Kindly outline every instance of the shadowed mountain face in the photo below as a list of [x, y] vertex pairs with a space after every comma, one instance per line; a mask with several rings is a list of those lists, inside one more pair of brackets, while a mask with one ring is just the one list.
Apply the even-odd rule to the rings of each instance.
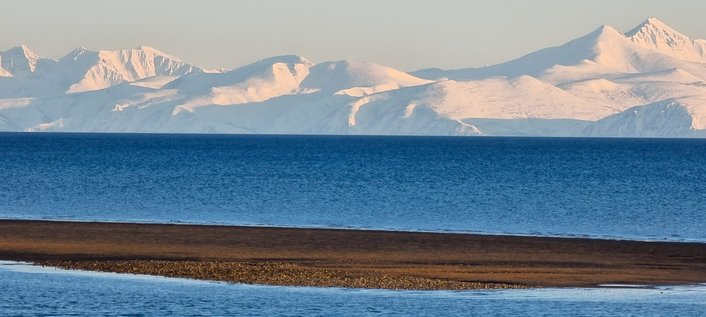
[[655, 18], [650, 18], [625, 34], [607, 25], [560, 46], [543, 49], [504, 63], [487, 67], [450, 70], [428, 69], [409, 74], [383, 65], [354, 61], [313, 63], [300, 56], [271, 57], [233, 70], [214, 71], [194, 66], [150, 47], [116, 51], [96, 51], [80, 48], [57, 60], [43, 58], [24, 45], [0, 52], [0, 130], [11, 131], [254, 133], [315, 134], [595, 136], [706, 137], [706, 41], [691, 39]]

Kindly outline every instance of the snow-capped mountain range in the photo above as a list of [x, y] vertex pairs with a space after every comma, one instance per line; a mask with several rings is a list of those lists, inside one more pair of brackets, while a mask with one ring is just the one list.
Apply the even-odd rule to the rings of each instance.
[[80, 48], [57, 60], [40, 57], [24, 45], [0, 52], [0, 131], [133, 132], [239, 133], [286, 134], [469, 135], [669, 137], [706, 137], [706, 41], [691, 39], [655, 18], [650, 18], [625, 34], [607, 25], [560, 46], [544, 49], [505, 63], [486, 67], [450, 70], [428, 69], [408, 73], [373, 63], [346, 61], [314, 63], [298, 56], [271, 57], [233, 70], [211, 70], [193, 65], [149, 47], [117, 51], [96, 51]]

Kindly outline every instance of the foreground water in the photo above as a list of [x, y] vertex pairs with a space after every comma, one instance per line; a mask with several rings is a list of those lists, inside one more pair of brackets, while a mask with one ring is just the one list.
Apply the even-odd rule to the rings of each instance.
[[320, 227], [337, 227], [629, 238], [633, 239], [706, 241], [706, 140], [502, 138], [377, 137], [175, 135], [85, 134], [30, 134], [0, 133], [0, 218], [175, 222]]
[[3, 316], [106, 315], [145, 316], [211, 316], [215, 315], [280, 316], [300, 316], [304, 315], [325, 316], [393, 315], [404, 316], [516, 316], [521, 315], [540, 316], [702, 316], [706, 309], [706, 286], [668, 287], [637, 289], [618, 288], [604, 289], [549, 289], [447, 292], [433, 291], [401, 291], [301, 288], [243, 285], [104, 273], [75, 272], [36, 267], [12, 262], [0, 262], [0, 289], [4, 290], [0, 304], [0, 312]]

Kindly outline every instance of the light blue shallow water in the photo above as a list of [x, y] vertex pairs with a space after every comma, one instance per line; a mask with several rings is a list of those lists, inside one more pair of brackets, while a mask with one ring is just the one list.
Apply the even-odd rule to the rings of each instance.
[[706, 286], [678, 287], [667, 287], [651, 289], [545, 289], [496, 291], [432, 292], [277, 287], [228, 284], [117, 274], [75, 272], [40, 268], [9, 262], [0, 262], [0, 289], [2, 293], [0, 304], [0, 316], [69, 316], [73, 315], [146, 316], [368, 316], [628, 316], [703, 316], [706, 311]]
[[706, 241], [706, 140], [496, 138], [269, 136], [82, 134], [30, 134], [0, 133], [0, 218], [173, 222], [448, 231], [627, 238], [632, 239]]

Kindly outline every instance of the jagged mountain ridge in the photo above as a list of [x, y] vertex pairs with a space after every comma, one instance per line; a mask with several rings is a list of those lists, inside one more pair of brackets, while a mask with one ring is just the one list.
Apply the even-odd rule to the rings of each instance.
[[483, 68], [451, 70], [425, 70], [409, 73], [373, 63], [346, 61], [315, 63], [296, 55], [273, 57], [231, 70], [209, 71], [148, 47], [117, 51], [94, 51], [78, 49], [57, 60], [42, 58], [23, 45], [0, 53], [0, 130], [13, 131], [253, 133], [338, 134], [589, 136], [706, 137], [706, 75], [705, 40], [692, 40], [655, 18], [650, 18], [630, 31], [622, 33], [609, 26], [603, 26], [584, 36], [559, 46], [541, 50], [508, 62]]
[[[706, 61], [695, 54], [701, 54], [703, 40], [692, 41], [686, 36], [675, 31], [662, 22], [654, 18], [650, 18], [627, 34], [623, 34], [612, 27], [604, 25], [584, 36], [568, 42], [560, 46], [543, 49], [504, 63], [480, 68], [472, 68], [451, 70], [429, 69], [412, 72], [417, 77], [432, 79], [446, 78], [457, 80], [466, 80], [479, 79], [496, 76], [513, 76], [527, 75], [558, 84], [589, 78], [593, 76], [618, 77], [627, 73], [638, 73], [653, 72], [676, 68], [691, 72], [702, 80], [706, 80], [703, 65]], [[653, 39], [650, 33], [657, 33], [664, 36]]]
[[194, 72], [202, 72], [207, 70], [200, 67], [182, 62], [177, 58], [145, 46], [133, 49], [114, 51], [96, 51], [83, 48], [78, 48], [57, 60], [40, 57], [24, 44], [0, 53], [0, 98], [37, 97], [52, 97], [57, 95], [102, 89], [126, 82], [131, 82], [155, 76], [180, 76]]

